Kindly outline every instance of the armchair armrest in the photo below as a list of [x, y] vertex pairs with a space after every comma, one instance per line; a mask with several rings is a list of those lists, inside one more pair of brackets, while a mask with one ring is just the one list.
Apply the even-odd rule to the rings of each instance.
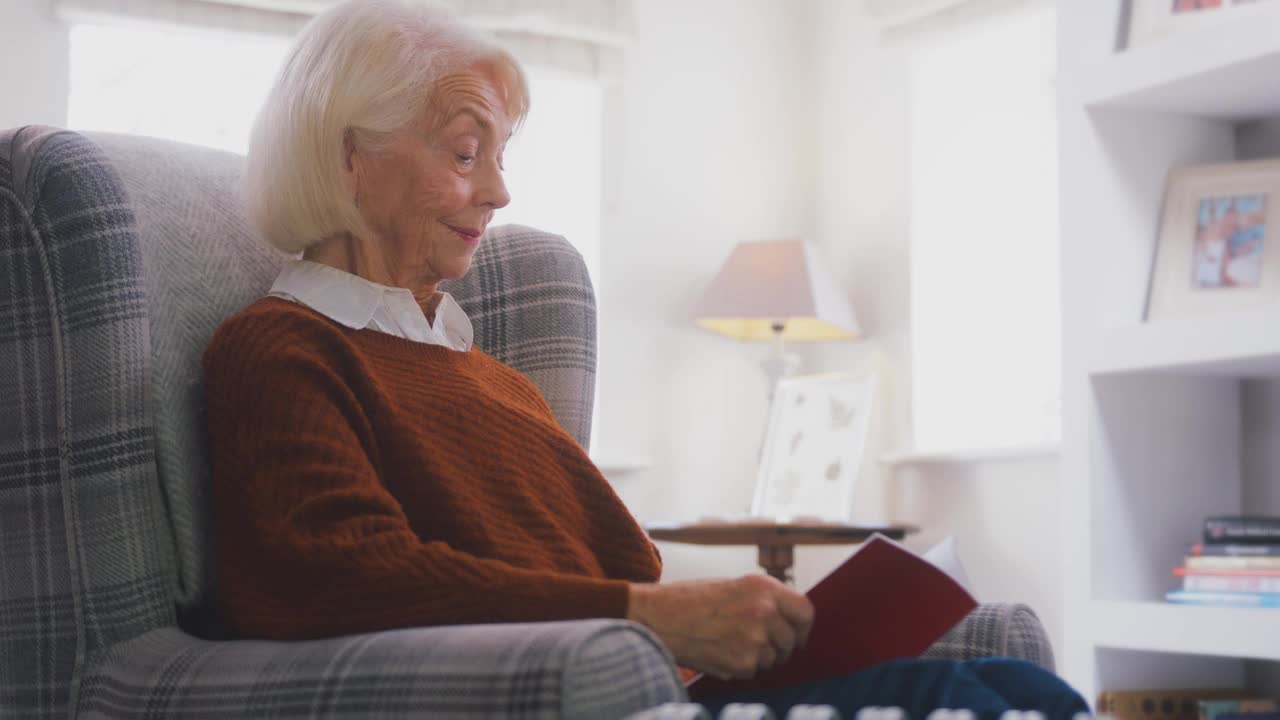
[[305, 642], [240, 641], [214, 642], [194, 638], [173, 627], [157, 630], [119, 644], [87, 663], [77, 705], [83, 717], [183, 716], [253, 718], [472, 718], [497, 716], [519, 718], [617, 718], [667, 702], [687, 700], [669, 653], [646, 628], [618, 619], [565, 622], [418, 628]]
[[963, 620], [923, 653], [921, 657], [961, 660], [989, 657], [1009, 657], [1029, 661], [1052, 672], [1056, 669], [1050, 640], [1039, 618], [1031, 608], [1023, 604], [999, 603], [985, 603], [980, 605]]

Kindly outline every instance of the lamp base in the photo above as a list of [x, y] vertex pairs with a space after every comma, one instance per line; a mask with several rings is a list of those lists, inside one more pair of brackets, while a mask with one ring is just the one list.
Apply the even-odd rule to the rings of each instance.
[[[802, 360], [799, 355], [785, 352], [779, 336], [775, 342], [773, 351], [761, 364], [767, 378], [767, 400], [765, 418], [765, 426], [757, 448], [756, 465], [758, 469], [762, 460], [768, 432], [768, 418], [772, 417], [773, 407], [778, 383], [781, 378], [794, 375], [799, 368]], [[751, 506], [745, 509], [746, 514], [754, 515], [754, 501]]]
[[793, 375], [797, 372], [801, 364], [801, 359], [799, 355], [791, 353], [772, 353], [761, 364], [767, 378], [767, 391], [771, 400], [776, 389], [777, 383], [781, 378]]

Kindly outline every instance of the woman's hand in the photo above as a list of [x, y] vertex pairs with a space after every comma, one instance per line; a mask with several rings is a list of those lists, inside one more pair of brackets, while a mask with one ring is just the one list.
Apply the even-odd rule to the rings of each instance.
[[784, 661], [794, 649], [805, 645], [813, 622], [813, 607], [807, 598], [766, 575], [749, 575], [737, 579], [692, 581], [667, 584], [631, 584], [628, 618], [651, 628], [666, 645], [679, 664], [722, 678], [746, 678]]

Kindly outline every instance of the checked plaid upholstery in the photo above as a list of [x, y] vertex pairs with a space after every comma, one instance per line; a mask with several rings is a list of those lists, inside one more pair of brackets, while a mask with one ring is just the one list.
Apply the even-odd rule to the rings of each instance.
[[1043, 625], [1033, 610], [1025, 604], [1013, 603], [985, 603], [979, 605], [964, 621], [945, 634], [921, 655], [925, 658], [967, 660], [988, 657], [1011, 657], [1025, 660], [1051, 671], [1056, 669], [1050, 640]]
[[[145, 300], [139, 284], [142, 268], [126, 197], [99, 155], [83, 139], [59, 138], [35, 128], [0, 136], [0, 717], [64, 718], [83, 662], [111, 645], [174, 622], [169, 560], [160, 539], [164, 526], [155, 473], [146, 385], [148, 332]], [[37, 159], [24, 150], [44, 147]]]
[[[257, 245], [240, 218], [233, 193], [240, 160], [233, 155], [157, 140], [29, 127], [0, 133], [0, 718], [297, 717], [450, 717], [611, 718], [685, 697], [669, 655], [649, 632], [631, 623], [612, 620], [413, 629], [309, 642], [219, 641], [216, 618], [205, 612], [213, 583], [206, 530], [198, 357], [219, 321], [265, 292], [283, 258]], [[525, 228], [495, 228], [468, 279], [451, 289], [476, 323], [478, 345], [532, 377], [570, 432], [585, 444], [590, 425], [595, 336], [593, 295], [581, 259], [563, 239]]]

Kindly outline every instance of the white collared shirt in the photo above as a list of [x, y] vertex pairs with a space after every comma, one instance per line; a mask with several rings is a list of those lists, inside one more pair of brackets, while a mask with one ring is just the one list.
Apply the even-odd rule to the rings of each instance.
[[473, 326], [464, 311], [448, 293], [444, 293], [435, 313], [434, 323], [430, 323], [411, 292], [407, 289], [381, 285], [330, 266], [305, 260], [295, 260], [284, 266], [268, 294], [308, 306], [340, 324], [353, 329], [370, 329], [418, 342], [439, 345], [461, 352], [469, 351], [473, 340]]

